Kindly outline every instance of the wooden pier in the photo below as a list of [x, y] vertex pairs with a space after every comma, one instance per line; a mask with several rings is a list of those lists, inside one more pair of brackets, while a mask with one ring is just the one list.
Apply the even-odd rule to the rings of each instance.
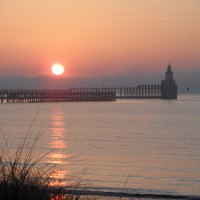
[[87, 90], [86, 92], [82, 91], [77, 91], [70, 89], [68, 90], [0, 90], [0, 97], [1, 103], [27, 103], [48, 102], [80, 102], [95, 101], [93, 102], [100, 101], [114, 101], [116, 100], [116, 96], [114, 92], [104, 92], [97, 89], [93, 91], [91, 91]]
[[134, 88], [130, 87], [124, 88], [73, 88], [66, 90], [0, 90], [0, 99], [1, 103], [26, 103], [49, 102], [82, 102], [95, 101], [93, 102], [102, 101], [114, 101], [117, 99], [144, 99], [148, 99], [161, 98], [161, 85], [140, 85]]

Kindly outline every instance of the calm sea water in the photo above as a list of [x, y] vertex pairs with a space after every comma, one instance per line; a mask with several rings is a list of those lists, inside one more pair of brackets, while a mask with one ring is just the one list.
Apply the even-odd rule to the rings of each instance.
[[53, 163], [66, 167], [59, 171], [59, 177], [64, 178], [67, 174], [76, 177], [81, 177], [86, 186], [100, 189], [115, 190], [121, 188], [125, 190], [155, 193], [168, 193], [192, 195], [200, 195], [200, 95], [184, 94], [180, 94], [177, 100], [119, 100], [115, 102], [92, 103], [58, 103], [24, 104], [0, 104], [0, 129], [1, 145], [5, 140], [9, 141], [10, 149], [15, 149], [28, 132], [32, 132], [33, 135], [39, 132], [43, 132], [36, 149], [36, 153], [42, 153], [51, 149], [55, 149], [46, 158], [44, 162]]

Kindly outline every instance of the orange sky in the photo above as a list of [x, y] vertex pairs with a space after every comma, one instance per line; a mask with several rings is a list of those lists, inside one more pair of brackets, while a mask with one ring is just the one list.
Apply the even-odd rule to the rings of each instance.
[[139, 70], [152, 71], [162, 71], [169, 61], [176, 69], [200, 69], [200, 60], [199, 56], [200, 48], [200, 0], [55, 0], [1, 0], [0, 5], [0, 72], [1, 76], [13, 76], [22, 75], [34, 76], [43, 75], [51, 75], [50, 66], [56, 62], [62, 63], [66, 68], [65, 73], [65, 77], [91, 77], [99, 75], [112, 75], [131, 72], [135, 73]]

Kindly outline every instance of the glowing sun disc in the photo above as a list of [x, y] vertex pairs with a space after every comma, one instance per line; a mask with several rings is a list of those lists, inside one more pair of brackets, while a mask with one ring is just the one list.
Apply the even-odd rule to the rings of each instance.
[[60, 64], [54, 64], [52, 67], [52, 73], [55, 75], [60, 75], [64, 73], [64, 66]]

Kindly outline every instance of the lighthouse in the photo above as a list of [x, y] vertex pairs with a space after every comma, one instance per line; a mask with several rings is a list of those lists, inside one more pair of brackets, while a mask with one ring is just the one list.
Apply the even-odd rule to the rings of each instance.
[[173, 77], [173, 73], [171, 65], [169, 64], [167, 68], [167, 70], [165, 74], [165, 80], [162, 80], [161, 85], [161, 95], [162, 99], [177, 99], [177, 86], [175, 81]]

